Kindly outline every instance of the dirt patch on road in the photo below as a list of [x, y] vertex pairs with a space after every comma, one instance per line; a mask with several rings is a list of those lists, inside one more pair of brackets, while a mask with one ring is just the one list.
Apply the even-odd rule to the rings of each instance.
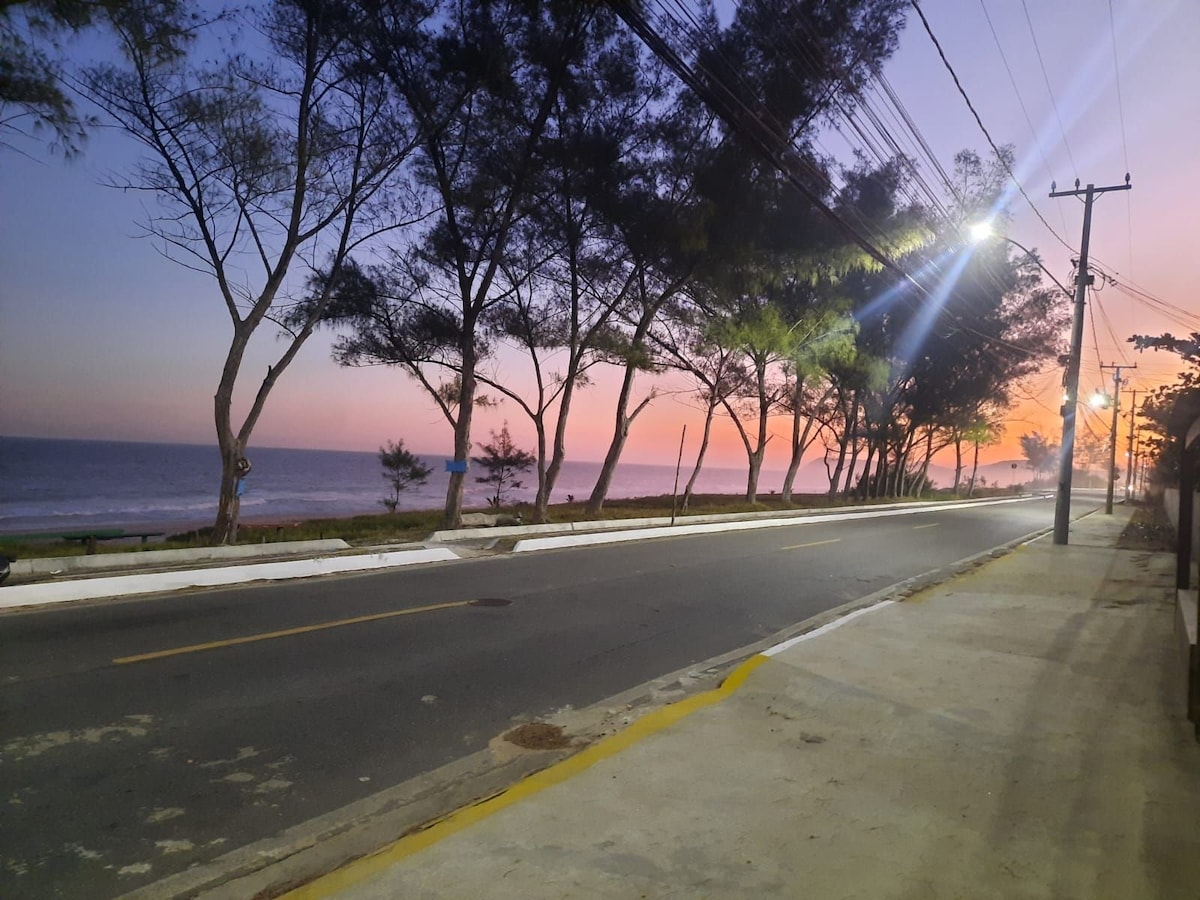
[[541, 750], [562, 749], [570, 746], [571, 740], [564, 732], [563, 727], [546, 723], [534, 722], [521, 725], [511, 730], [504, 735], [504, 739], [518, 746], [526, 749]]

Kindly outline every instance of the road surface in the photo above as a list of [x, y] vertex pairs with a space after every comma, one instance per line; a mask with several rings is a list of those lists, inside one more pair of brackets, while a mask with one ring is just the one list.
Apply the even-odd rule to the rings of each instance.
[[[583, 707], [674, 670], [754, 642], [833, 607], [1052, 525], [1053, 501], [1034, 501], [723, 533], [538, 553], [501, 555], [384, 573], [168, 595], [0, 616], [0, 833], [3, 837], [0, 897], [113, 897], [475, 752], [516, 722], [541, 718], [567, 705]], [[1087, 512], [1093, 501], [1076, 499], [1075, 514]]]

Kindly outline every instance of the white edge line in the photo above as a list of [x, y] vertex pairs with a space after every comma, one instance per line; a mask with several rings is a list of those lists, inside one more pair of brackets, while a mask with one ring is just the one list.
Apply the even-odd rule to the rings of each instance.
[[614, 533], [600, 533], [578, 534], [521, 540], [514, 545], [513, 552], [527, 552], [568, 547], [635, 541], [650, 538], [659, 538], [719, 532], [813, 524], [885, 517], [945, 512], [970, 508], [1019, 502], [1025, 502], [1027, 498], [1006, 498], [992, 501], [979, 501], [929, 505], [912, 508], [862, 511], [850, 513], [830, 514], [769, 519], [642, 528]]
[[52, 603], [171, 591], [197, 587], [223, 586], [261, 580], [283, 580], [371, 570], [421, 563], [456, 560], [460, 557], [450, 549], [436, 548], [349, 556], [327, 557], [270, 563], [159, 573], [151, 573], [84, 579], [67, 582], [49, 582], [11, 586], [0, 589], [0, 609]]
[[871, 606], [851, 612], [835, 620], [813, 630], [789, 639], [762, 651], [760, 655], [771, 657], [780, 653], [802, 642], [818, 637], [842, 626], [859, 617], [879, 610], [898, 602], [893, 600], [884, 600]]

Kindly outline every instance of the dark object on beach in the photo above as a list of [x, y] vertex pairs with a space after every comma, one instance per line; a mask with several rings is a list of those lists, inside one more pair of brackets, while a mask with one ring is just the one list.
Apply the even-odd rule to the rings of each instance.
[[0, 585], [7, 579], [10, 574], [11, 570], [9, 558], [3, 555], [0, 555]]

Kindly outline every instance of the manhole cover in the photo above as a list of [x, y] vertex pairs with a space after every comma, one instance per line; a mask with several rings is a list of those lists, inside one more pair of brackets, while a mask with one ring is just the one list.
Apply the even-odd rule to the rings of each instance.
[[468, 602], [468, 605], [479, 607], [503, 607], [511, 604], [511, 600], [503, 598], [479, 598]]

